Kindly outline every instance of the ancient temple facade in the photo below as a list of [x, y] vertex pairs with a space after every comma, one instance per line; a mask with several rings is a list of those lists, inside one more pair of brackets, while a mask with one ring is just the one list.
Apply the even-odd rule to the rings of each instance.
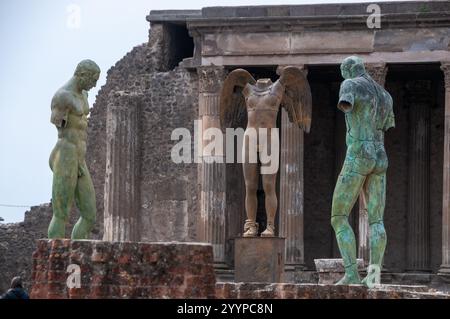
[[[386, 133], [385, 140], [389, 161], [385, 222], [388, 236], [388, 244], [384, 262], [386, 274], [420, 274], [425, 281], [435, 275], [450, 275], [450, 1], [418, 2], [378, 2], [379, 11], [368, 11], [368, 4], [343, 4], [241, 7], [208, 7], [201, 10], [153, 11], [147, 16], [150, 26], [149, 42], [134, 49], [108, 73], [108, 81], [99, 94], [90, 122], [89, 161], [96, 188], [99, 211], [104, 211], [102, 232], [104, 240], [139, 241], [201, 241], [213, 244], [217, 272], [225, 276], [233, 273], [234, 239], [242, 234], [245, 217], [244, 204], [245, 190], [241, 165], [212, 162], [201, 156], [200, 163], [194, 162], [194, 143], [192, 143], [192, 163], [173, 163], [170, 150], [178, 141], [171, 135], [175, 128], [188, 128], [194, 137], [194, 120], [202, 120], [202, 129], [219, 126], [219, 96], [222, 83], [228, 72], [238, 67], [247, 69], [256, 77], [277, 79], [276, 68], [281, 65], [299, 66], [307, 76], [312, 90], [313, 108], [311, 133], [306, 134], [289, 122], [286, 112], [281, 110], [278, 120], [281, 136], [280, 165], [277, 191], [279, 202], [276, 223], [277, 235], [286, 239], [286, 270], [290, 281], [302, 280], [302, 274], [314, 270], [314, 259], [339, 257], [330, 221], [331, 203], [334, 186], [345, 155], [345, 120], [336, 106], [341, 78], [339, 68], [341, 61], [349, 55], [357, 55], [364, 59], [368, 72], [393, 95], [396, 127]], [[364, 205], [359, 203], [350, 217], [358, 236], [359, 256], [368, 262], [367, 215]], [[264, 194], [260, 186], [258, 216], [259, 225], [264, 225]], [[234, 127], [245, 127], [241, 118], [235, 118]]]

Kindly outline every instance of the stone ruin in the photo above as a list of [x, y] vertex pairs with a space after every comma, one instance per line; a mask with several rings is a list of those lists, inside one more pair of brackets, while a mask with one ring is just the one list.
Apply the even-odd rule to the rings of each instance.
[[[218, 111], [215, 99], [225, 75], [235, 67], [244, 67], [257, 76], [274, 77], [277, 65], [297, 65], [307, 71], [313, 95], [313, 117], [311, 133], [304, 135], [289, 124], [285, 112], [279, 116], [282, 138], [278, 196], [280, 200], [277, 223], [278, 235], [286, 238], [285, 265], [286, 281], [293, 284], [318, 282], [314, 259], [337, 258], [338, 252], [329, 220], [333, 187], [344, 157], [344, 120], [335, 107], [340, 82], [339, 63], [346, 55], [357, 54], [365, 59], [368, 72], [392, 93], [398, 126], [385, 140], [390, 160], [388, 192], [385, 220], [388, 236], [383, 282], [448, 287], [450, 268], [450, 177], [448, 169], [450, 158], [450, 122], [446, 120], [450, 108], [450, 3], [446, 1], [420, 2], [380, 2], [382, 29], [367, 27], [367, 4], [344, 4], [242, 7], [211, 7], [200, 10], [153, 11], [147, 16], [150, 26], [148, 42], [135, 47], [109, 70], [106, 83], [99, 92], [91, 113], [88, 131], [87, 162], [96, 188], [98, 219], [92, 239], [112, 241], [167, 242], [204, 242], [212, 244], [215, 274], [218, 280], [228, 282], [218, 286], [220, 296], [236, 296], [236, 286], [231, 287], [234, 274], [234, 239], [240, 236], [244, 217], [242, 172], [238, 164], [174, 164], [169, 154], [175, 142], [170, 139], [173, 128], [186, 127], [193, 133], [195, 120], [203, 119], [209, 128], [217, 126]], [[36, 239], [45, 238], [52, 204], [45, 204], [26, 211], [24, 223], [0, 225], [0, 291], [6, 289], [13, 275], [23, 275], [28, 289], [31, 281], [32, 253], [36, 247]], [[359, 257], [367, 264], [367, 215], [357, 204], [350, 219], [359, 237]], [[294, 286], [295, 293], [285, 288], [275, 288], [282, 295], [302, 295]], [[259, 223], [264, 226], [264, 206], [258, 212]], [[241, 119], [235, 119], [235, 127], [243, 126]], [[423, 124], [426, 129], [424, 134], [417, 134]]]

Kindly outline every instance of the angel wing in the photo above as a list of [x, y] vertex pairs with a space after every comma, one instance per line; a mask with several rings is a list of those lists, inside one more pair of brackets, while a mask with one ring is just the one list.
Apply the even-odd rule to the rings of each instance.
[[306, 132], [309, 133], [311, 125], [312, 111], [312, 96], [310, 87], [306, 77], [299, 68], [292, 66], [288, 66], [283, 68], [279, 68], [277, 72], [280, 76], [279, 82], [286, 88], [281, 103], [288, 113], [290, 121], [296, 124]]
[[225, 80], [220, 95], [220, 120], [222, 128], [233, 127], [235, 122], [239, 123], [247, 115], [245, 105], [245, 100], [242, 94], [242, 90], [248, 83], [255, 84], [255, 80], [249, 72], [243, 69], [236, 69], [230, 73]]

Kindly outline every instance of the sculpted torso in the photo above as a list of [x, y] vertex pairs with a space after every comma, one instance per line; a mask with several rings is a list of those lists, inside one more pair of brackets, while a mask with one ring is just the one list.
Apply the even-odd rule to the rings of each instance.
[[268, 128], [268, 129], [276, 127], [277, 116], [282, 98], [283, 96], [284, 88], [278, 81], [274, 83], [269, 79], [261, 79], [257, 81], [256, 85], [247, 84], [243, 91], [244, 96], [246, 100], [246, 104], [248, 115], [248, 119], [247, 128], [253, 128], [257, 129], [262, 128]]
[[55, 149], [62, 147], [75, 147], [78, 160], [80, 164], [84, 162], [86, 152], [87, 128], [88, 121], [87, 117], [89, 113], [89, 107], [86, 93], [84, 91], [82, 95], [69, 91], [63, 87], [56, 93], [52, 101], [52, 115], [51, 120], [53, 124], [55, 124], [58, 130], [58, 141], [55, 147]]

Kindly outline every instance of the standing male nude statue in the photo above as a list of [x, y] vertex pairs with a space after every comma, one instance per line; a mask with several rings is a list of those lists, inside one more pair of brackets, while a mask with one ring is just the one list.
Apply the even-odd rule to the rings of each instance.
[[[338, 108], [345, 113], [347, 150], [346, 157], [333, 194], [331, 221], [345, 268], [345, 275], [337, 284], [345, 285], [362, 283], [370, 288], [380, 283], [380, 278], [383, 258], [387, 240], [383, 219], [386, 196], [386, 171], [388, 167], [388, 160], [384, 146], [384, 132], [395, 126], [392, 98], [389, 93], [369, 76], [365, 70], [362, 59], [352, 56], [345, 59], [341, 65], [341, 72], [344, 80], [341, 85], [339, 96]], [[370, 260], [367, 275], [361, 282], [358, 272], [356, 258], [356, 243], [354, 233], [348, 221], [348, 217], [360, 193], [367, 204], [370, 234]]]
[[[257, 158], [261, 161], [261, 168], [262, 182], [265, 195], [265, 205], [267, 217], [267, 228], [261, 233], [262, 237], [275, 237], [275, 217], [277, 209], [276, 182], [278, 167], [273, 171], [269, 170], [265, 173], [263, 166], [270, 163], [262, 163], [261, 157], [276, 152], [275, 156], [278, 158], [278, 147], [272, 143], [279, 143], [276, 124], [280, 104], [287, 110], [290, 121], [309, 132], [311, 121], [312, 98], [310, 88], [306, 78], [300, 69], [292, 66], [279, 67], [277, 71], [280, 77], [274, 84], [270, 79], [255, 80], [250, 73], [242, 69], [236, 69], [227, 76], [221, 92], [220, 109], [221, 122], [223, 127], [229, 126], [226, 119], [229, 114], [236, 114], [246, 109], [248, 121], [244, 135], [243, 148], [243, 170], [246, 190], [245, 205], [247, 217], [244, 226], [243, 237], [254, 237], [258, 235], [258, 226], [256, 222], [257, 208], [257, 193], [259, 177]], [[275, 130], [276, 139], [272, 141], [272, 130]]]
[[99, 78], [100, 69], [96, 63], [90, 60], [83, 60], [77, 66], [73, 76], [66, 84], [54, 94], [51, 104], [51, 122], [56, 126], [58, 133], [58, 140], [50, 156], [49, 162], [53, 175], [52, 199], [53, 217], [48, 229], [48, 237], [52, 239], [57, 238], [65, 238], [65, 229], [74, 200], [81, 215], [72, 232], [71, 239], [87, 239], [94, 225], [96, 217], [96, 205], [94, 188], [85, 160], [89, 107], [86, 93], [95, 86]]

